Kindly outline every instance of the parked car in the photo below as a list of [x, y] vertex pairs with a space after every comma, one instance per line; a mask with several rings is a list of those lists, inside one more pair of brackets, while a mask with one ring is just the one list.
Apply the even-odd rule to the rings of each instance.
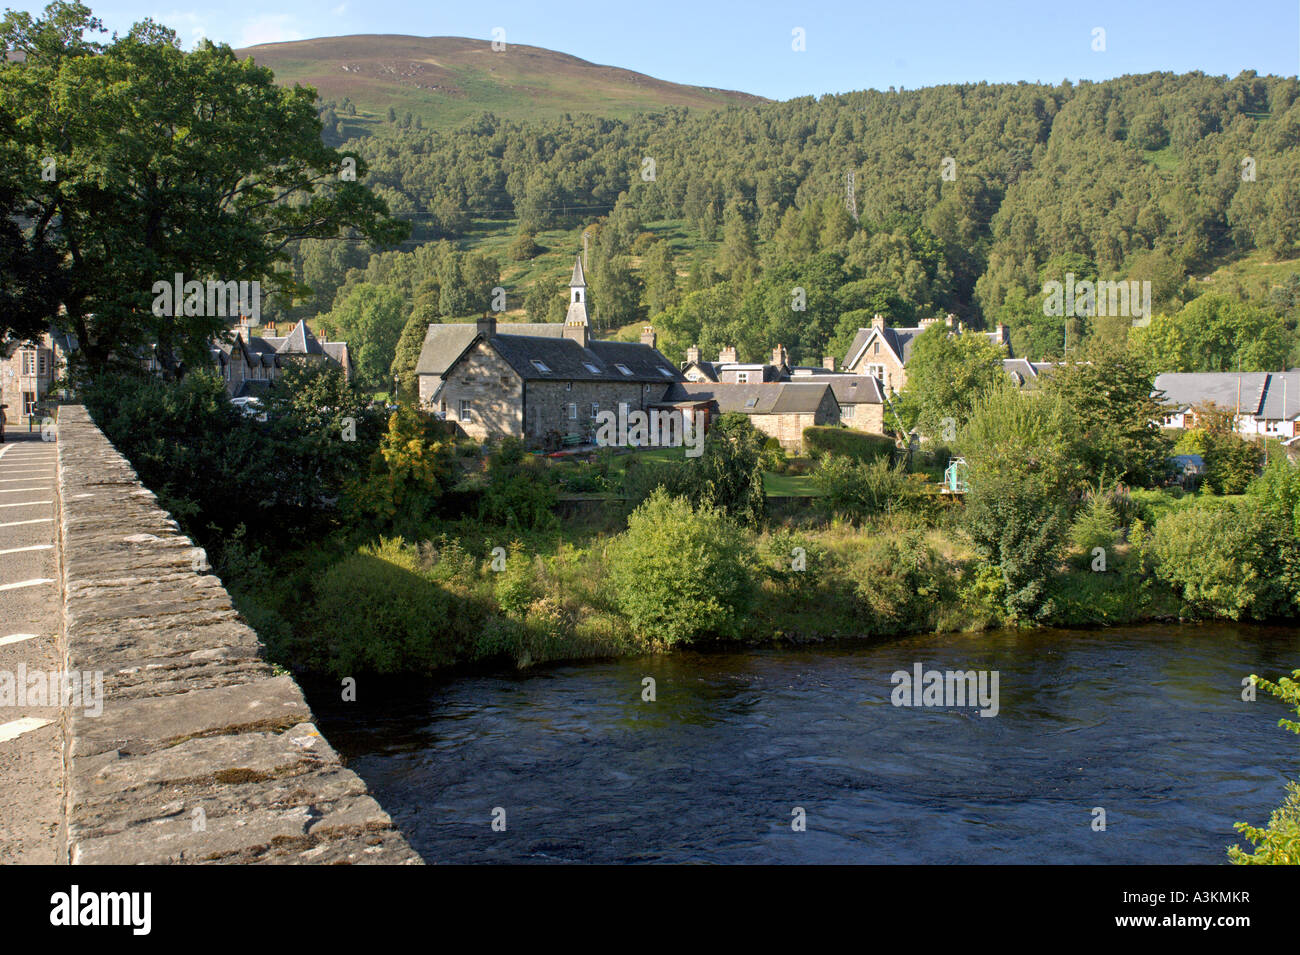
[[264, 422], [267, 420], [267, 416], [261, 405], [260, 401], [257, 397], [250, 396], [246, 397], [231, 398], [231, 403], [246, 416], [255, 417], [257, 421]]

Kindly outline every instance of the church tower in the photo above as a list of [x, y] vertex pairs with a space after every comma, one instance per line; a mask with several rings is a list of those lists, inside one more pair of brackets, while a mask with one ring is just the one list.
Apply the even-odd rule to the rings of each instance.
[[586, 306], [587, 288], [581, 256], [577, 256], [570, 283], [570, 303], [566, 314], [565, 325], [574, 323], [590, 325]]

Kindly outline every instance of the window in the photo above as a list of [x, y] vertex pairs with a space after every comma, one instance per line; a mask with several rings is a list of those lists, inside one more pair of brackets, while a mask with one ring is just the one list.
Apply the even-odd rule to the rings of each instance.
[[620, 372], [626, 376], [630, 376], [634, 373], [625, 365], [620, 363], [616, 363], [616, 367]]
[[658, 370], [664, 377], [669, 378], [675, 378], [675, 372], [669, 368], [660, 367]]
[[551, 369], [542, 361], [534, 359], [530, 361], [538, 371], [544, 373], [550, 373]]
[[600, 374], [600, 369], [596, 366], [590, 363], [584, 362], [584, 366], [590, 373], [595, 374]]
[[470, 400], [466, 399], [460, 399], [458, 403], [458, 420], [462, 422], [466, 422], [470, 421], [471, 415], [470, 409], [471, 405]]
[[22, 375], [27, 376], [36, 374], [36, 353], [32, 350], [24, 350], [22, 353]]
[[746, 402], [745, 406], [747, 409], [755, 407], [757, 402], [757, 398], [749, 398]]
[[866, 367], [866, 374], [870, 377], [876, 378], [883, 386], [885, 380], [885, 368], [883, 364], [868, 364]]
[[591, 410], [590, 414], [593, 419], [599, 416], [599, 404], [594, 401], [591, 405]]
[[35, 392], [22, 392], [22, 403], [25, 415], [31, 416], [35, 414], [36, 396]]
[[569, 420], [577, 420], [577, 403], [568, 403], [568, 416]]
[[43, 377], [48, 375], [48, 356], [42, 351], [39, 356], [39, 375]]
[[854, 412], [855, 406], [851, 404], [841, 406], [841, 418], [850, 418], [854, 417]]
[[878, 355], [880, 354], [880, 341], [878, 340], [874, 343], [873, 350], [873, 354]]
[[747, 384], [749, 381], [749, 373], [746, 371], [740, 371], [736, 373], [736, 382], [739, 384]]
[[565, 383], [565, 388], [566, 392], [571, 392], [573, 382], [569, 381]]

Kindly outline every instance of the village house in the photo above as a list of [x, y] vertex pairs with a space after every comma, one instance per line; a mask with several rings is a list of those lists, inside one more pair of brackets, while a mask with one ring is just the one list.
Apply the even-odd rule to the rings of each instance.
[[[834, 357], [827, 356], [820, 367], [791, 365], [787, 349], [781, 344], [773, 349], [770, 363], [741, 363], [736, 360], [736, 349], [730, 346], [722, 348], [717, 361], [702, 361], [698, 346], [689, 346], [682, 371], [688, 381], [700, 384], [739, 385], [789, 383], [829, 385], [838, 410], [838, 417], [830, 422], [818, 420], [818, 424], [841, 424], [847, 427], [877, 434], [885, 433], [887, 401], [876, 378], [837, 371]], [[789, 432], [789, 426], [764, 420], [764, 430]], [[735, 410], [750, 414], [742, 400]], [[736, 401], [725, 401], [729, 407]]]
[[0, 342], [0, 404], [6, 405], [5, 413], [10, 424], [15, 424], [22, 418], [35, 414], [65, 367], [69, 346], [67, 337], [51, 328], [37, 340]]
[[249, 334], [247, 326], [242, 325], [231, 342], [217, 342], [211, 348], [213, 365], [225, 383], [227, 392], [232, 399], [261, 395], [280, 375], [289, 361], [329, 364], [342, 369], [346, 377], [351, 377], [353, 369], [347, 343], [318, 339], [301, 319], [285, 337], [262, 337]]
[[822, 426], [840, 424], [840, 409], [833, 387], [825, 382], [782, 381], [748, 384], [685, 381], [674, 384], [655, 406], [661, 410], [672, 409], [685, 413], [704, 412], [707, 421], [721, 414], [734, 413], [745, 414], [757, 430], [779, 441], [783, 448], [794, 453], [803, 452], [803, 429], [817, 425]]
[[430, 325], [416, 367], [421, 405], [445, 416], [467, 435], [481, 442], [514, 436], [536, 446], [554, 442], [555, 438], [591, 442], [601, 411], [643, 412], [662, 400], [669, 387], [683, 376], [657, 349], [654, 328], [645, 327], [639, 343], [594, 340], [587, 312], [587, 287], [580, 257], [575, 263], [570, 283], [570, 304], [563, 324], [498, 324], [490, 314], [474, 323]]
[[1289, 442], [1297, 437], [1297, 419], [1300, 415], [1300, 368], [1285, 372], [1243, 372], [1166, 373], [1156, 376], [1153, 388], [1163, 404], [1164, 412], [1159, 424], [1166, 428], [1191, 428], [1199, 426], [1198, 409], [1211, 408], [1231, 415], [1237, 432], [1244, 437], [1270, 437]]
[[[879, 380], [886, 394], [894, 394], [904, 387], [907, 380], [906, 365], [911, 355], [913, 343], [918, 336], [941, 321], [956, 334], [963, 334], [968, 332], [950, 313], [945, 319], [934, 318], [924, 319], [916, 327], [891, 327], [886, 325], [883, 316], [876, 314], [870, 327], [859, 329], [848, 349], [843, 364], [843, 371], [867, 375]], [[985, 335], [992, 343], [1002, 346], [1010, 357], [1010, 340], [1009, 329], [999, 323], [994, 331], [972, 333]]]

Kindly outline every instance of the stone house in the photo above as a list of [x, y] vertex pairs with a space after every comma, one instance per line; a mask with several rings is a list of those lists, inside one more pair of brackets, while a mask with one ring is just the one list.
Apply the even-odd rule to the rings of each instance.
[[318, 339], [301, 319], [285, 337], [261, 337], [248, 334], [246, 327], [237, 330], [233, 341], [215, 343], [211, 349], [212, 361], [232, 398], [246, 397], [263, 393], [280, 375], [288, 363], [293, 361], [326, 363], [342, 369], [346, 377], [351, 377], [353, 367], [347, 343]]
[[33, 414], [38, 405], [47, 397], [52, 385], [64, 370], [69, 346], [66, 336], [52, 329], [35, 340], [0, 342], [0, 404], [6, 405], [5, 413], [10, 424], [14, 425], [23, 417]]
[[657, 349], [654, 329], [646, 326], [638, 343], [593, 340], [586, 310], [586, 284], [580, 259], [576, 262], [570, 284], [571, 300], [564, 324], [499, 324], [490, 315], [473, 324], [430, 325], [416, 368], [421, 405], [445, 416], [469, 436], [481, 442], [515, 436], [532, 445], [541, 445], [554, 435], [575, 435], [584, 442], [592, 441], [600, 412], [645, 411], [662, 399], [669, 386], [681, 380], [681, 373]]
[[750, 384], [699, 382], [686, 381], [674, 384], [656, 406], [665, 409], [707, 409], [709, 417], [730, 413], [746, 414], [757, 430], [779, 441], [786, 450], [796, 453], [803, 452], [803, 429], [816, 425], [834, 425], [840, 422], [841, 410], [831, 385], [826, 382], [781, 381]]
[[[882, 315], [875, 315], [871, 327], [859, 329], [848, 349], [843, 364], [843, 371], [877, 378], [888, 395], [902, 390], [907, 380], [906, 365], [910, 357], [915, 339], [930, 327], [942, 321], [958, 335], [968, 332], [950, 313], [945, 319], [933, 318], [922, 320], [917, 327], [891, 327], [886, 325]], [[1009, 329], [999, 323], [994, 331], [973, 333], [985, 335], [992, 343], [1002, 346], [1010, 357], [1010, 340]]]

